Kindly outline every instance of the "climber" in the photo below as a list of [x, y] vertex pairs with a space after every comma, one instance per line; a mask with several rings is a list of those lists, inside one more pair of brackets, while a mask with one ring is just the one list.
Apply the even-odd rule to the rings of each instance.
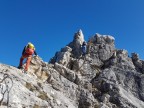
[[81, 47], [82, 51], [82, 56], [83, 58], [86, 54], [87, 49], [87, 45], [86, 41], [84, 41]]
[[29, 42], [24, 48], [22, 52], [22, 55], [20, 59], [20, 62], [18, 67], [19, 69], [22, 68], [23, 62], [24, 59], [27, 58], [26, 63], [25, 70], [24, 68], [24, 73], [27, 73], [29, 65], [30, 65], [30, 62], [32, 58], [33, 53], [34, 54], [37, 56], [37, 54], [35, 50], [35, 48], [33, 44]]

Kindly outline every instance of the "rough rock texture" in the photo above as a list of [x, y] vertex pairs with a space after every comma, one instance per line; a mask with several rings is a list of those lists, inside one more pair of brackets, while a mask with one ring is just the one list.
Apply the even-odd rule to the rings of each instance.
[[127, 51], [122, 49], [116, 49], [114, 44], [115, 40], [112, 36], [108, 35], [104, 35], [96, 34], [89, 39], [87, 47], [87, 53], [85, 57], [81, 57], [81, 45], [84, 40], [84, 36], [81, 29], [74, 36], [74, 38], [72, 42], [55, 54], [55, 55], [50, 61], [50, 63], [44, 62], [39, 56], [34, 56], [32, 60], [30, 65], [28, 74], [25, 74], [20, 70], [14, 67], [3, 64], [0, 64], [0, 106], [3, 108], [11, 107], [9, 108], [144, 108], [144, 61], [139, 59], [139, 55], [133, 52], [130, 58]]

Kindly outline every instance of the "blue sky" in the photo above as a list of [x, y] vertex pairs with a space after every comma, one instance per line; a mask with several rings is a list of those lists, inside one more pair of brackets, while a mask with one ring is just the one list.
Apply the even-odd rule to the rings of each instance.
[[144, 59], [144, 50], [143, 46], [144, 36], [144, 0], [1, 0], [0, 3], [0, 44], [1, 48], [0, 53], [0, 62], [3, 63], [16, 66], [19, 64], [19, 61], [23, 47], [29, 42], [35, 43], [36, 50], [38, 54], [43, 60], [47, 62], [50, 58], [54, 56], [55, 52], [59, 50], [73, 40], [73, 36], [75, 32], [76, 32], [80, 29], [82, 29], [84, 35], [86, 40], [91, 36], [92, 36], [96, 33], [110, 35], [114, 36], [116, 40], [115, 39], [116, 48], [121, 49], [127, 49], [130, 55], [133, 52], [139, 53], [141, 59]]

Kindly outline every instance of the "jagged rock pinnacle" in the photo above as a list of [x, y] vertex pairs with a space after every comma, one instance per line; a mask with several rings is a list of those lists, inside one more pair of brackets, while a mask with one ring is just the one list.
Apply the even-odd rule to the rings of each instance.
[[27, 74], [22, 73], [22, 71], [14, 67], [2, 64], [0, 64], [0, 107], [5, 108], [9, 107], [14, 108], [70, 108], [144, 108], [144, 75], [143, 77], [144, 69], [144, 61], [139, 59], [139, 55], [135, 53], [132, 54], [132, 57], [129, 57], [127, 50], [121, 49], [116, 49], [114, 44], [115, 40], [113, 36], [107, 35], [96, 34], [89, 39], [87, 46], [88, 51], [85, 57], [81, 57], [81, 45], [84, 40], [84, 36], [81, 29], [78, 32], [74, 34], [74, 38], [71, 43], [66, 46], [56, 53], [52, 59], [50, 63], [45, 62], [38, 56], [33, 56], [30, 64], [29, 69]]
[[80, 28], [80, 31], [79, 29], [77, 33], [75, 33], [73, 42], [77, 42], [76, 41], [80, 43], [81, 45], [84, 40], [84, 36], [82, 30]]

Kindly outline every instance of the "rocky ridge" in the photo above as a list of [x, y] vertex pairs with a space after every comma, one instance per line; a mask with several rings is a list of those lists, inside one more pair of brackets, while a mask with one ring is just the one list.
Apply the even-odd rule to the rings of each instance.
[[81, 46], [84, 40], [84, 36], [81, 29], [78, 32], [74, 34], [74, 38], [72, 42], [71, 42], [55, 54], [55, 56], [51, 59], [49, 63], [45, 62], [38, 56], [33, 56], [29, 69], [29, 73], [27, 74], [22, 73], [22, 71], [12, 66], [0, 64], [0, 106], [3, 108], [59, 108], [144, 108], [144, 74], [144, 61], [139, 59], [139, 55], [133, 52], [130, 58], [128, 52], [122, 49], [116, 49], [114, 44], [115, 40], [113, 36], [96, 34], [89, 39], [87, 47], [87, 53], [85, 57], [81, 57]]

